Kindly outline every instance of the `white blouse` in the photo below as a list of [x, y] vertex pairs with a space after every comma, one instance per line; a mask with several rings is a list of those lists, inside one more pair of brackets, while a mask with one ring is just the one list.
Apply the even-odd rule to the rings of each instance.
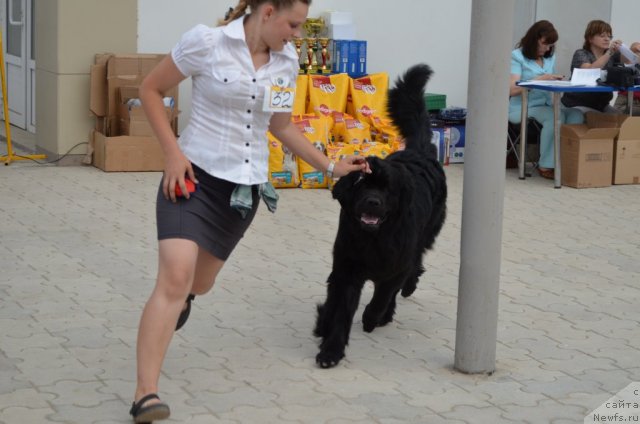
[[208, 173], [219, 178], [240, 184], [260, 184], [268, 181], [268, 164], [269, 152], [266, 134], [272, 113], [263, 111], [263, 102], [266, 88], [276, 84], [286, 87], [295, 87], [298, 68], [298, 58], [294, 46], [289, 42], [281, 52], [271, 51], [269, 62], [256, 71], [245, 38], [242, 17], [222, 27], [211, 28], [204, 25], [198, 25], [184, 34], [179, 42], [171, 51], [173, 61], [184, 76], [192, 78], [192, 107], [190, 120], [179, 139], [180, 148], [189, 160]]

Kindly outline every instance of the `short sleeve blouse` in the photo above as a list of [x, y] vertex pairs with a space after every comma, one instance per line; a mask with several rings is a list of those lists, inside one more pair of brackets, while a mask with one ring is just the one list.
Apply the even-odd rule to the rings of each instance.
[[263, 183], [268, 180], [268, 165], [269, 151], [266, 135], [272, 112], [262, 110], [266, 88], [275, 85], [295, 88], [298, 66], [298, 57], [291, 43], [287, 43], [281, 51], [271, 51], [269, 62], [258, 69], [255, 68], [245, 37], [243, 17], [224, 26], [212, 28], [204, 25], [198, 25], [185, 33], [171, 52], [172, 59], [183, 76], [192, 78], [192, 106], [190, 119], [179, 139], [181, 149], [188, 159], [211, 175], [236, 183], [249, 185]]

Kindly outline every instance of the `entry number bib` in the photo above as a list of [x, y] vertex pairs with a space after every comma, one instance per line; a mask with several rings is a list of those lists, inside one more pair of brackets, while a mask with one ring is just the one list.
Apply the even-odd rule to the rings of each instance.
[[266, 88], [266, 91], [264, 101], [263, 110], [273, 112], [292, 112], [293, 108], [295, 93], [295, 88], [290, 88], [275, 86], [271, 86]]

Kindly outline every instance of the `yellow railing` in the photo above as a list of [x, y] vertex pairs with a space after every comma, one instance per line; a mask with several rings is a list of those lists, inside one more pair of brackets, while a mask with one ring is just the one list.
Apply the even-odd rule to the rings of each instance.
[[0, 32], [0, 76], [2, 87], [3, 107], [5, 128], [7, 144], [7, 155], [0, 156], [0, 162], [4, 162], [8, 166], [12, 161], [21, 160], [41, 159], [46, 158], [46, 155], [41, 154], [31, 155], [15, 155], [13, 152], [11, 136], [10, 122], [9, 118], [8, 99], [5, 71], [4, 49], [2, 39], [2, 35]]

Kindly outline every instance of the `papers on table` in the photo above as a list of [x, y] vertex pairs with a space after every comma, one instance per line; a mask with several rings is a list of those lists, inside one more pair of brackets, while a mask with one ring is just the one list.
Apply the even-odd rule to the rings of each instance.
[[570, 81], [562, 80], [538, 80], [522, 81], [517, 84], [521, 86], [529, 86], [533, 85], [555, 87], [566, 87], [589, 86], [597, 86], [597, 81], [601, 76], [601, 69], [590, 69], [574, 68], [571, 79]]
[[522, 81], [517, 84], [523, 86], [527, 86], [536, 85], [540, 86], [563, 87], [576, 85], [570, 81], [558, 80], [533, 80], [529, 81]]
[[586, 68], [574, 68], [572, 74], [571, 81], [572, 85], [597, 86], [597, 81], [601, 76], [601, 69], [597, 68], [596, 69]]

